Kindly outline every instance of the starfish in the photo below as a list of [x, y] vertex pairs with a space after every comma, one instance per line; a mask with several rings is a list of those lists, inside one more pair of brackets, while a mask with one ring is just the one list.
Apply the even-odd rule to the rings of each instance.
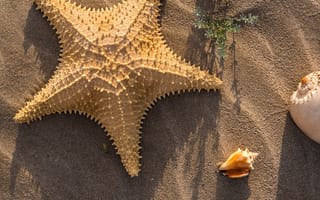
[[111, 8], [94, 9], [84, 7], [66, 0], [35, 0], [37, 8], [41, 10], [56, 30], [61, 46], [59, 64], [54, 74], [43, 88], [23, 107], [18, 111], [14, 118], [17, 123], [28, 123], [49, 114], [65, 112], [83, 114], [98, 122], [111, 138], [123, 165], [130, 176], [137, 176], [140, 170], [140, 142], [141, 126], [147, 110], [151, 108], [158, 99], [176, 92], [204, 89], [208, 91], [218, 89], [222, 83], [221, 79], [187, 63], [168, 48], [161, 32], [160, 25], [158, 18], [160, 7], [160, 0], [126, 0]]

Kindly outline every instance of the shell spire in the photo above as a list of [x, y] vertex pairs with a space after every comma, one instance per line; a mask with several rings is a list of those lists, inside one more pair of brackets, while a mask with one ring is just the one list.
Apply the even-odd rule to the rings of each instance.
[[309, 137], [316, 142], [320, 144], [320, 123], [319, 125], [320, 113], [320, 71], [316, 71], [307, 75], [302, 78], [299, 83], [296, 91], [291, 95], [289, 109], [292, 118], [299, 128]]

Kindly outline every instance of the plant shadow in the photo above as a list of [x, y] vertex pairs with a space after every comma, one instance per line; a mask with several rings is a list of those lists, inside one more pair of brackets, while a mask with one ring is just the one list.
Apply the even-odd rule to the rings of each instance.
[[[220, 58], [216, 55], [216, 46], [212, 40], [207, 39], [205, 35], [203, 30], [200, 30], [193, 25], [192, 32], [188, 39], [188, 45], [189, 47], [185, 55], [185, 56], [191, 60], [197, 65], [202, 67], [202, 69], [209, 70], [210, 73], [215, 73], [219, 78], [223, 79], [223, 75], [225, 64], [225, 59]], [[231, 90], [235, 98], [234, 107], [239, 115], [240, 111], [241, 97], [238, 78], [237, 76], [238, 66], [236, 54], [236, 42], [234, 32], [232, 35], [232, 42], [229, 48], [228, 54], [230, 54], [226, 59], [232, 59], [231, 63], [232, 67], [232, 73], [233, 73]], [[226, 16], [227, 8], [229, 5], [228, 0], [226, 4], [226, 2], [219, 0], [205, 1], [207, 0], [196, 0], [196, 8], [201, 9], [204, 13], [208, 13], [210, 15], [217, 16], [221, 17]]]
[[[161, 183], [166, 173], [166, 168], [171, 160], [175, 162], [177, 157], [185, 145], [189, 143], [193, 146], [199, 164], [191, 184], [193, 200], [198, 198], [200, 181], [202, 180], [205, 157], [206, 141], [208, 137], [218, 138], [218, 133], [211, 130], [216, 130], [220, 98], [220, 93], [206, 92], [199, 93], [187, 93], [171, 96], [161, 100], [149, 111], [143, 125], [141, 159], [142, 169], [138, 177], [130, 178], [124, 169], [109, 139], [103, 131], [97, 124], [83, 116], [74, 115], [56, 114], [45, 117], [40, 121], [35, 121], [29, 125], [23, 124], [18, 126], [18, 133], [10, 171], [10, 191], [13, 199], [19, 197], [16, 192], [18, 187], [17, 178], [22, 169], [29, 172], [34, 182], [38, 187], [42, 199], [153, 199], [157, 188]], [[41, 15], [33, 5], [29, 12], [25, 32], [25, 41], [23, 45], [26, 51], [33, 45], [38, 53], [38, 58], [41, 63], [41, 70], [47, 79], [53, 74], [57, 61], [59, 49], [58, 42], [54, 32], [45, 20], [41, 19]], [[191, 137], [197, 138], [200, 142], [187, 141]], [[105, 142], [108, 148], [108, 153], [104, 152], [103, 146]], [[181, 194], [173, 194], [178, 200]], [[191, 156], [186, 152], [186, 159]], [[190, 167], [190, 162], [186, 167]], [[187, 169], [184, 173], [188, 173]]]
[[236, 59], [236, 43], [234, 34], [233, 32], [232, 43], [230, 47], [230, 50], [232, 58], [232, 70], [233, 74], [231, 90], [235, 98], [234, 107], [238, 115], [240, 113], [241, 109], [241, 95], [239, 85], [238, 76], [237, 78], [238, 63]]
[[[189, 49], [184, 56], [195, 62], [195, 64], [204, 67], [201, 69], [209, 70], [210, 73], [216, 73], [218, 77], [223, 78], [223, 74], [224, 68], [225, 63], [223, 59], [219, 59], [216, 55], [215, 50], [216, 47], [214, 43], [206, 38], [204, 32], [198, 29], [193, 26], [192, 31], [188, 39], [188, 43]], [[216, 183], [216, 192], [215, 199], [246, 199], [250, 196], [250, 189], [248, 185], [248, 178], [237, 180], [231, 180], [219, 174], [218, 173]], [[229, 55], [228, 59], [232, 58], [233, 78], [233, 82], [231, 88], [236, 100], [234, 106], [238, 114], [240, 113], [240, 90], [238, 86], [237, 67], [238, 67], [236, 59], [236, 42], [233, 34], [233, 41], [229, 49], [231, 55]], [[206, 0], [196, 0], [196, 8], [199, 8], [210, 15], [217, 14], [221, 15], [226, 15], [226, 7], [222, 6], [223, 1], [217, 0], [208, 1]], [[216, 143], [218, 147], [219, 133], [217, 133]], [[198, 196], [195, 194], [192, 199], [198, 199]], [[218, 152], [218, 148], [216, 146], [215, 152]]]
[[[192, 33], [189, 35], [188, 40], [188, 45], [193, 47], [188, 49], [185, 55], [185, 57], [186, 57], [193, 61], [195, 65], [201, 66], [203, 70], [209, 70], [210, 73], [216, 73], [217, 70], [213, 69], [216, 65], [216, 60], [217, 58], [215, 54], [215, 47], [214, 42], [211, 41], [206, 38], [203, 30], [200, 30], [194, 26], [192, 26]], [[199, 8], [205, 12], [210, 12], [215, 6], [217, 1], [211, 1], [199, 0], [197, 1], [196, 2], [196, 8]], [[220, 75], [221, 78], [221, 74], [217, 74]]]

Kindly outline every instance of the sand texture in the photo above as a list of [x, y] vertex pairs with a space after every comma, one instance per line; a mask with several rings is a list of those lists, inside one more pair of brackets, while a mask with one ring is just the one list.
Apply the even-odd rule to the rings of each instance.
[[[242, 13], [253, 13], [261, 17], [256, 27], [246, 27], [234, 36], [235, 48], [231, 48], [228, 57], [219, 73], [225, 84], [220, 92], [185, 93], [168, 97], [158, 102], [148, 113], [143, 125], [142, 136], [142, 170], [137, 178], [130, 178], [124, 169], [108, 138], [99, 125], [83, 116], [53, 114], [33, 123], [18, 125], [12, 119], [17, 110], [41, 87], [48, 81], [58, 63], [59, 48], [57, 36], [48, 23], [35, 8], [31, 0], [0, 0], [0, 199], [158, 199], [226, 199], [230, 200], [259, 199], [318, 199], [320, 195], [320, 146], [303, 135], [293, 122], [287, 111], [289, 98], [301, 77], [317, 69], [320, 58], [320, 2], [313, 0], [244, 0], [232, 1], [227, 15], [232, 16]], [[213, 0], [162, 0], [161, 17], [162, 30], [169, 45], [174, 51], [194, 64], [200, 65], [204, 69], [211, 69], [214, 62], [213, 53], [201, 31], [196, 30], [193, 25], [195, 6], [209, 10], [216, 6]], [[248, 178], [231, 180], [218, 173], [216, 165], [239, 147], [260, 153], [254, 164], [255, 168]], [[73, 0], [89, 7], [100, 7], [113, 5], [120, 0]], [[103, 152], [102, 144], [106, 142], [109, 147], [107, 153]], [[232, 35], [229, 35], [228, 45], [232, 42]]]

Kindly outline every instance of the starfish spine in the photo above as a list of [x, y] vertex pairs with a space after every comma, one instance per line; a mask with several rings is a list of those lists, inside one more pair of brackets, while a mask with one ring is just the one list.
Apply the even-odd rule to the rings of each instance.
[[15, 121], [19, 123], [30, 122], [53, 113], [76, 113], [83, 114], [100, 124], [111, 138], [123, 164], [130, 176], [137, 176], [140, 170], [139, 156], [141, 126], [147, 110], [158, 100], [168, 95], [192, 90], [214, 90], [220, 88], [222, 82], [217, 77], [188, 64], [168, 48], [161, 33], [158, 17], [160, 4], [158, 0], [127, 0], [110, 9], [89, 9], [66, 0], [34, 0], [37, 5], [57, 31], [61, 46], [61, 59], [56, 71], [48, 82], [14, 117]]

